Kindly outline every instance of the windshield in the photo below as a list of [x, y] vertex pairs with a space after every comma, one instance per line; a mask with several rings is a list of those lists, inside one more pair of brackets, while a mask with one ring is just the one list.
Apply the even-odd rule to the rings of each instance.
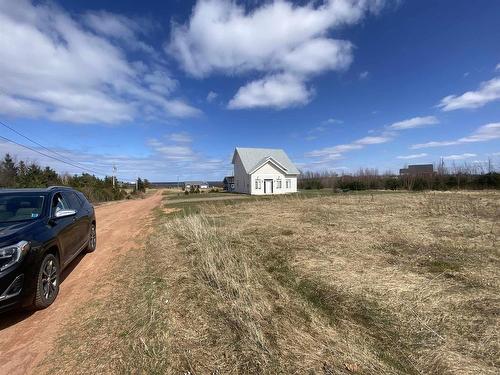
[[38, 218], [42, 213], [44, 198], [44, 196], [34, 195], [8, 194], [0, 194], [0, 223], [34, 220]]

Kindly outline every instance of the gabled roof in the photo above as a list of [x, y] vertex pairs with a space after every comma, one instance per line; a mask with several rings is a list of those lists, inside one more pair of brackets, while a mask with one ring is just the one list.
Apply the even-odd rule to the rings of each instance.
[[277, 168], [281, 170], [285, 173], [288, 173], [288, 169], [272, 157], [270, 156], [268, 157], [266, 157], [257, 163], [249, 173], [253, 173], [258, 169], [264, 165], [269, 162], [270, 163], [274, 164]]
[[241, 160], [246, 173], [250, 174], [265, 163], [271, 162], [281, 169], [287, 174], [301, 174], [297, 168], [282, 149], [251, 148], [243, 148], [237, 147], [234, 153], [232, 163], [234, 164], [236, 155], [238, 154]]

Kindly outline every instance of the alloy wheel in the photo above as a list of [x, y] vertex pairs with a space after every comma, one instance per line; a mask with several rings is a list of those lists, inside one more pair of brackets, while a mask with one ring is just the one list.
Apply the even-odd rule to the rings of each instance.
[[95, 225], [93, 225], [91, 226], [90, 237], [90, 247], [91, 249], [95, 249], [96, 245], [96, 229]]
[[55, 295], [57, 291], [58, 281], [58, 276], [57, 267], [53, 259], [49, 259], [45, 264], [43, 268], [42, 275], [42, 287], [43, 295], [44, 299], [48, 301], [52, 300]]

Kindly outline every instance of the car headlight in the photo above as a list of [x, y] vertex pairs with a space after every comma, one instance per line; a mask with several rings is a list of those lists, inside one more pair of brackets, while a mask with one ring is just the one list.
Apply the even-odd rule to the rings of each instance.
[[29, 250], [30, 246], [27, 241], [22, 241], [14, 245], [0, 248], [0, 272], [12, 266], [17, 263], [21, 262], [24, 257]]

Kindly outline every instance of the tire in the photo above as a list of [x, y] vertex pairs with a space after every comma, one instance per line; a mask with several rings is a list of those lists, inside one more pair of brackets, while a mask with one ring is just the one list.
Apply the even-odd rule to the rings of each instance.
[[47, 254], [42, 261], [38, 272], [35, 296], [33, 306], [34, 309], [38, 310], [46, 308], [54, 302], [59, 292], [60, 274], [60, 268], [58, 258], [52, 254]]
[[89, 238], [87, 247], [86, 251], [87, 253], [91, 253], [95, 251], [97, 242], [96, 231], [96, 225], [93, 223], [91, 226], [89, 233]]

